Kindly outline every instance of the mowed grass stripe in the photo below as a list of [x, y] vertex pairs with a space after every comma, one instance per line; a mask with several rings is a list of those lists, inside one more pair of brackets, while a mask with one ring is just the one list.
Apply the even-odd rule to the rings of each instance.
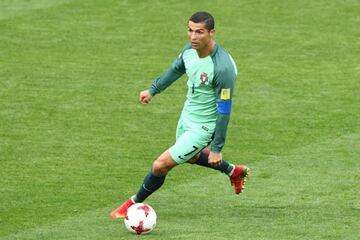
[[[31, 11], [0, 21], [1, 34], [0, 79], [0, 141], [1, 179], [0, 234], [15, 239], [27, 239], [27, 234], [34, 239], [67, 239], [72, 238], [115, 239], [132, 237], [124, 229], [107, 221], [107, 213], [114, 208], [119, 195], [123, 201], [138, 188], [153, 159], [174, 140], [174, 131], [185, 93], [185, 79], [179, 82], [153, 101], [153, 105], [143, 108], [137, 104], [137, 93], [168, 65], [185, 42], [186, 19], [194, 10], [207, 9], [217, 17], [218, 42], [228, 49], [237, 61], [240, 72], [232, 118], [224, 154], [227, 160], [247, 161], [255, 172], [245, 195], [238, 198], [233, 195], [226, 177], [208, 170], [185, 165], [171, 173], [163, 189], [149, 200], [161, 216], [155, 236], [159, 239], [231, 239], [235, 228], [241, 232], [240, 239], [357, 239], [359, 211], [358, 197], [359, 176], [357, 172], [359, 155], [358, 95], [360, 70], [358, 64], [357, 39], [359, 35], [358, 0], [342, 1], [291, 1], [231, 1], [219, 7], [217, 1], [153, 1], [146, 3], [133, 1], [72, 1], [67, 4]], [[40, 1], [17, 1], [19, 9], [26, 2], [36, 4]]]
[[27, 1], [21, 0], [2, 0], [0, 3], [0, 21], [28, 14], [34, 14], [31, 12], [36, 11], [42, 11], [62, 4], [71, 2], [73, 0], [56, 0], [58, 1], [46, 0]]
[[[135, 235], [128, 233], [124, 226], [118, 224], [119, 221], [111, 221], [109, 215], [110, 211], [118, 205], [113, 205], [106, 208], [96, 209], [71, 217], [67, 219], [47, 224], [15, 234], [11, 234], [0, 239], [51, 239], [97, 239], [101, 236], [106, 236], [106, 239], [120, 239], [126, 239]], [[209, 184], [209, 179], [219, 179], [213, 174], [209, 174], [209, 175], [201, 177], [196, 180], [182, 184], [172, 184], [159, 190], [154, 197], [150, 198], [147, 202], [153, 206], [157, 206], [157, 210], [159, 219], [157, 228], [161, 228], [158, 234], [151, 234], [154, 238], [149, 239], [158, 239], [161, 231], [165, 229], [170, 236], [171, 234], [170, 230], [172, 231], [170, 226], [171, 222], [167, 223], [165, 219], [167, 214], [172, 215], [180, 212], [185, 215], [184, 206], [188, 200], [192, 199], [191, 193], [195, 193], [198, 196], [206, 197], [208, 193], [201, 185], [204, 183]], [[190, 194], [186, 196], [187, 200], [184, 202], [176, 203], [175, 198], [178, 194], [182, 195], [185, 189], [190, 190]], [[114, 201], [120, 201], [125, 199], [117, 199]], [[165, 216], [165, 217], [162, 217], [162, 212]], [[226, 186], [230, 189], [230, 185]], [[124, 234], [124, 238], [120, 237]]]
[[[202, 169], [196, 166], [184, 165], [175, 170], [168, 178], [175, 178], [183, 171], [210, 171], [209, 175], [196, 179], [184, 184], [174, 182], [168, 184], [147, 201], [156, 209], [159, 218], [158, 225], [155, 232], [145, 238], [150, 239], [184, 239], [197, 235], [196, 239], [208, 239], [209, 225], [213, 226], [211, 235], [217, 239], [228, 239], [233, 236], [233, 229], [246, 228], [237, 239], [302, 239], [306, 238], [317, 239], [351, 239], [359, 224], [355, 222], [359, 215], [360, 207], [357, 200], [360, 196], [356, 191], [359, 163], [353, 162], [354, 166], [348, 170], [349, 165], [343, 165], [341, 159], [350, 160], [354, 157], [359, 155], [359, 151], [353, 148], [354, 140], [359, 140], [359, 134], [348, 134], [337, 138], [294, 149], [284, 157], [266, 159], [271, 165], [264, 163], [254, 163], [253, 173], [245, 193], [239, 196], [234, 195], [226, 177], [206, 169]], [[0, 239], [98, 239], [106, 235], [106, 239], [136, 239], [124, 227], [112, 222], [108, 218], [108, 214], [114, 206], [110, 206], [106, 208], [95, 209], [68, 219], [7, 236]], [[316, 159], [323, 157], [322, 152], [325, 145], [330, 151], [328, 157], [324, 159]], [[325, 162], [328, 167], [325, 171], [317, 161]], [[222, 230], [220, 234], [216, 232], [220, 220]], [[318, 221], [319, 215], [329, 220], [323, 222]], [[267, 235], [267, 231], [275, 231], [271, 236]], [[290, 193], [285, 185], [293, 187]], [[288, 169], [281, 169], [281, 165], [287, 165]], [[335, 189], [333, 179], [337, 179]], [[342, 156], [346, 153], [347, 157]], [[268, 191], [269, 186], [272, 190]]]

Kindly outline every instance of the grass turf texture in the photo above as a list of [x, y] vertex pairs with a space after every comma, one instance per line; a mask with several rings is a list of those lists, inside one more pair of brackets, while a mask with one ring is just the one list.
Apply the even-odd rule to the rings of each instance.
[[125, 227], [108, 219], [109, 212], [138, 189], [153, 160], [174, 141], [176, 122], [185, 97], [185, 78], [154, 99], [151, 105], [142, 108], [137, 102], [138, 91], [148, 87], [152, 79], [165, 70], [186, 42], [186, 20], [193, 12], [202, 9], [212, 12], [216, 19], [217, 31], [216, 40], [232, 54], [240, 70], [224, 158], [232, 162], [247, 162], [254, 171], [244, 194], [235, 197], [226, 176], [197, 166], [184, 165], [175, 169], [170, 173], [164, 186], [146, 202], [154, 207], [158, 215], [158, 227], [146, 239], [355, 239], [359, 236], [360, 203], [359, 186], [360, 153], [359, 104], [360, 53], [359, 55], [360, 20], [358, 12], [360, 5], [357, 0], [335, 1], [235, 1], [143, 1], [42, 1], [3, 0], [0, 7], [0, 239], [140, 239], [126, 231]]

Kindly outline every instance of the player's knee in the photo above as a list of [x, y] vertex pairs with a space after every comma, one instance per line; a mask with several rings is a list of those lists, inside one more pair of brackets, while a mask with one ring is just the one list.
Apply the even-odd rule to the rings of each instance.
[[168, 165], [165, 160], [161, 159], [156, 159], [158, 160], [154, 161], [152, 168], [153, 172], [158, 175], [166, 175], [169, 170], [171, 169]]
[[200, 155], [201, 154], [198, 154], [194, 156], [194, 157], [187, 161], [187, 163], [194, 164], [195, 164], [198, 159]]
[[193, 164], [197, 161], [197, 157], [196, 156], [187, 161], [187, 163]]

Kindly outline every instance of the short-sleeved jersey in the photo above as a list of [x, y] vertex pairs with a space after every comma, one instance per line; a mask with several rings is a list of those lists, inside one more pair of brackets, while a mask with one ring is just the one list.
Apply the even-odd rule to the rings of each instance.
[[225, 140], [226, 130], [228, 122], [228, 116], [230, 113], [232, 97], [237, 74], [237, 69], [234, 61], [230, 55], [222, 48], [216, 44], [211, 54], [204, 58], [200, 58], [195, 50], [188, 43], [184, 48], [179, 56], [173, 63], [170, 69], [161, 76], [154, 80], [150, 89], [150, 93], [154, 95], [162, 91], [182, 75], [186, 73], [188, 77], [187, 85], [188, 87], [187, 98], [183, 109], [182, 116], [195, 123], [216, 123], [215, 136], [214, 142], [212, 149], [219, 152], [223, 147]]

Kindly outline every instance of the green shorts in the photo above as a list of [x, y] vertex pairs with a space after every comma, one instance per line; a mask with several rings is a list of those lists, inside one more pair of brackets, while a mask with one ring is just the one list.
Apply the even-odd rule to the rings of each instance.
[[176, 142], [169, 150], [171, 157], [179, 164], [185, 163], [210, 144], [212, 140], [215, 127], [215, 123], [196, 123], [192, 122], [181, 116], [178, 122], [176, 134]]

